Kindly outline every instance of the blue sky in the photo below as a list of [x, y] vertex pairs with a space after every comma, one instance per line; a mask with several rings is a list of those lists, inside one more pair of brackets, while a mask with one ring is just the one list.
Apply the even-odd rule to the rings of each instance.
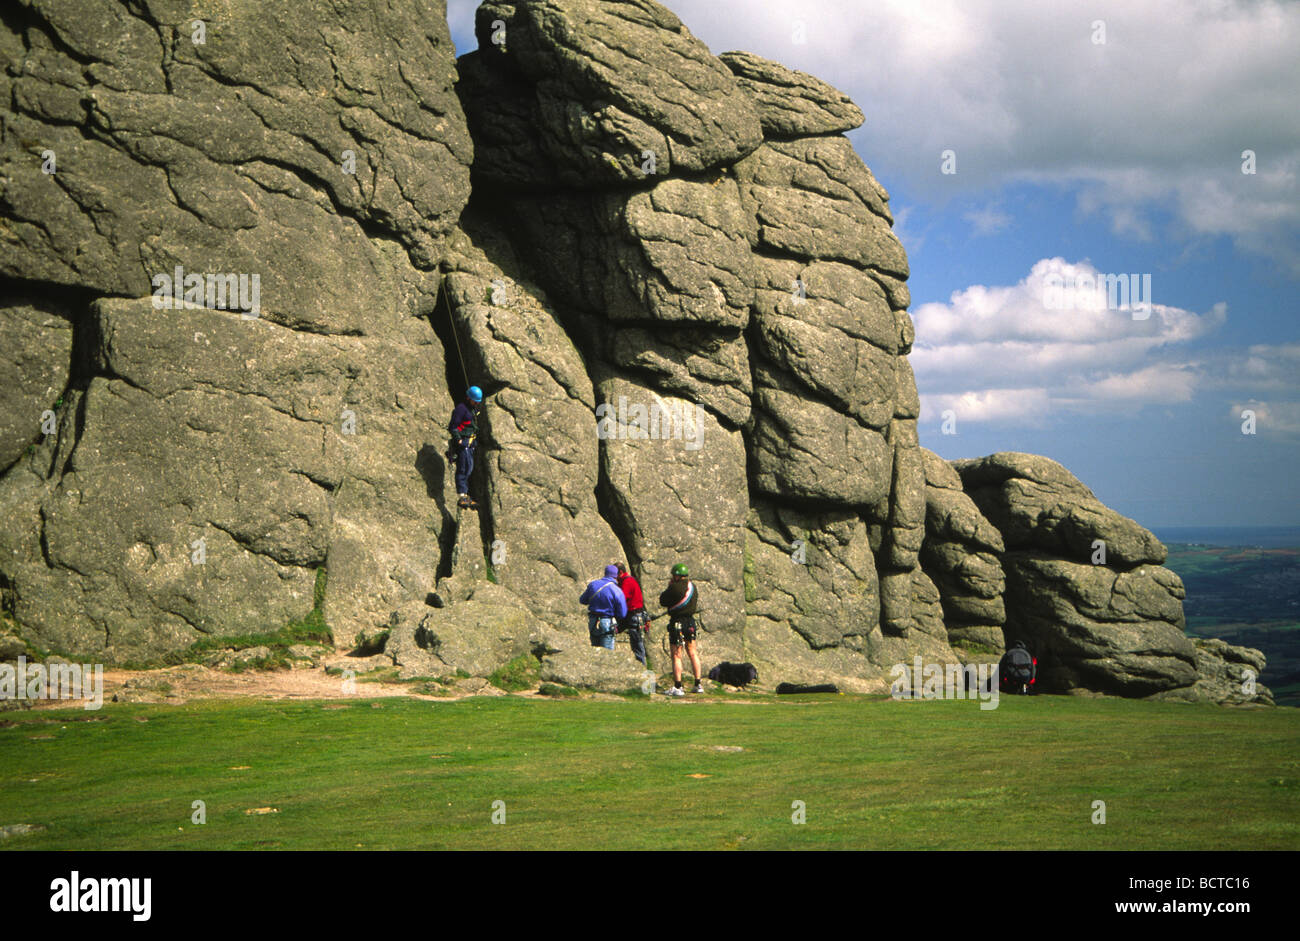
[[[665, 4], [715, 53], [740, 48], [816, 75], [851, 95], [868, 119], [849, 139], [891, 195], [897, 230], [908, 252], [917, 340], [912, 359], [923, 404], [921, 443], [949, 459], [1014, 449], [1047, 455], [1063, 463], [1109, 505], [1147, 525], [1300, 525], [1296, 468], [1300, 463], [1300, 4], [1219, 0], [952, 0], [667, 0]], [[1048, 288], [1119, 272], [1151, 276], [1151, 309], [1058, 308]], [[458, 51], [471, 51], [474, 2], [450, 0], [449, 18]], [[1242, 434], [1244, 409], [1255, 415], [1255, 435]], [[955, 155], [955, 173], [942, 173], [945, 150]], [[1243, 151], [1253, 152], [1254, 173], [1243, 173]]]

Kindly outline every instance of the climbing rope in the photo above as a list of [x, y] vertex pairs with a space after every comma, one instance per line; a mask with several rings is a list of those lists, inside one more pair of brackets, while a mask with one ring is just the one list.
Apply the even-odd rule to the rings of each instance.
[[462, 370], [462, 375], [465, 381], [465, 387], [468, 388], [470, 384], [465, 363], [459, 342], [454, 315], [451, 309], [450, 303], [447, 298], [448, 288], [446, 276], [444, 276], [439, 295], [446, 308], [450, 327], [452, 332], [457, 354], [458, 360]]

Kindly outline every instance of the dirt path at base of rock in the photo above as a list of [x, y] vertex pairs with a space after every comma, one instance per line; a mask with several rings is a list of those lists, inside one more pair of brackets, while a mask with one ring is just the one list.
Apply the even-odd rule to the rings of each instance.
[[[192, 664], [148, 670], [104, 669], [102, 702], [179, 705], [195, 700], [248, 698], [268, 701], [289, 700], [337, 700], [406, 697], [434, 702], [451, 702], [475, 696], [513, 696], [543, 700], [553, 699], [533, 691], [506, 693], [480, 678], [459, 679], [454, 686], [434, 695], [416, 692], [413, 684], [363, 680], [363, 672], [350, 682], [351, 693], [346, 689], [344, 677], [325, 673], [327, 667], [348, 668], [352, 663], [347, 658], [327, 659], [316, 667], [285, 670], [230, 672]], [[31, 709], [63, 709], [83, 705], [83, 700], [36, 700], [25, 703]], [[758, 705], [761, 701], [726, 697], [673, 701], [673, 705], [701, 705], [724, 702], [735, 702]], [[622, 697], [593, 692], [584, 698], [622, 702]]]
[[[362, 681], [361, 675], [351, 682], [351, 693], [345, 688], [343, 676], [325, 674], [325, 666], [288, 670], [229, 672], [196, 665], [183, 665], [152, 670], [105, 669], [103, 675], [103, 703], [119, 702], [179, 705], [194, 700], [248, 698], [263, 700], [330, 700], [387, 698], [403, 696], [434, 701], [451, 701], [477, 695], [505, 695], [483, 680], [449, 689], [443, 695], [433, 696], [415, 692], [411, 684]], [[63, 708], [79, 705], [81, 701], [57, 700], [38, 700], [29, 704], [36, 709]]]

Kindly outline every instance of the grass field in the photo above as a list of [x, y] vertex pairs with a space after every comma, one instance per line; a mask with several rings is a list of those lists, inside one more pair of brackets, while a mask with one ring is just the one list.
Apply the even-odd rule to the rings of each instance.
[[[0, 841], [2, 849], [560, 849], [564, 848], [1103, 849], [1300, 849], [1300, 710], [1242, 709], [1068, 697], [1002, 698], [999, 709], [981, 712], [972, 701], [899, 702], [855, 697], [771, 697], [709, 702], [543, 700], [509, 696], [439, 703], [410, 699], [334, 702], [201, 701], [182, 706], [107, 705], [101, 710], [8, 712], [0, 720], [0, 824], [43, 824], [45, 831]], [[195, 800], [206, 802], [206, 824], [192, 823]], [[1098, 799], [1105, 802], [1105, 825], [1090, 822]], [[806, 824], [792, 823], [796, 800], [805, 803]], [[505, 824], [492, 824], [495, 801], [504, 801]]]

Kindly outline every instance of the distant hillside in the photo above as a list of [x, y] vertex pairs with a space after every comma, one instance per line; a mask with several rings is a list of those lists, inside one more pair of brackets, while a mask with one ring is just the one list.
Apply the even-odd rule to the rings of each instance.
[[1257, 648], [1268, 658], [1262, 681], [1273, 690], [1278, 705], [1300, 706], [1300, 548], [1255, 548], [1169, 542], [1167, 566], [1182, 578], [1186, 591], [1184, 606], [1188, 634], [1199, 637], [1220, 637], [1233, 644]]

